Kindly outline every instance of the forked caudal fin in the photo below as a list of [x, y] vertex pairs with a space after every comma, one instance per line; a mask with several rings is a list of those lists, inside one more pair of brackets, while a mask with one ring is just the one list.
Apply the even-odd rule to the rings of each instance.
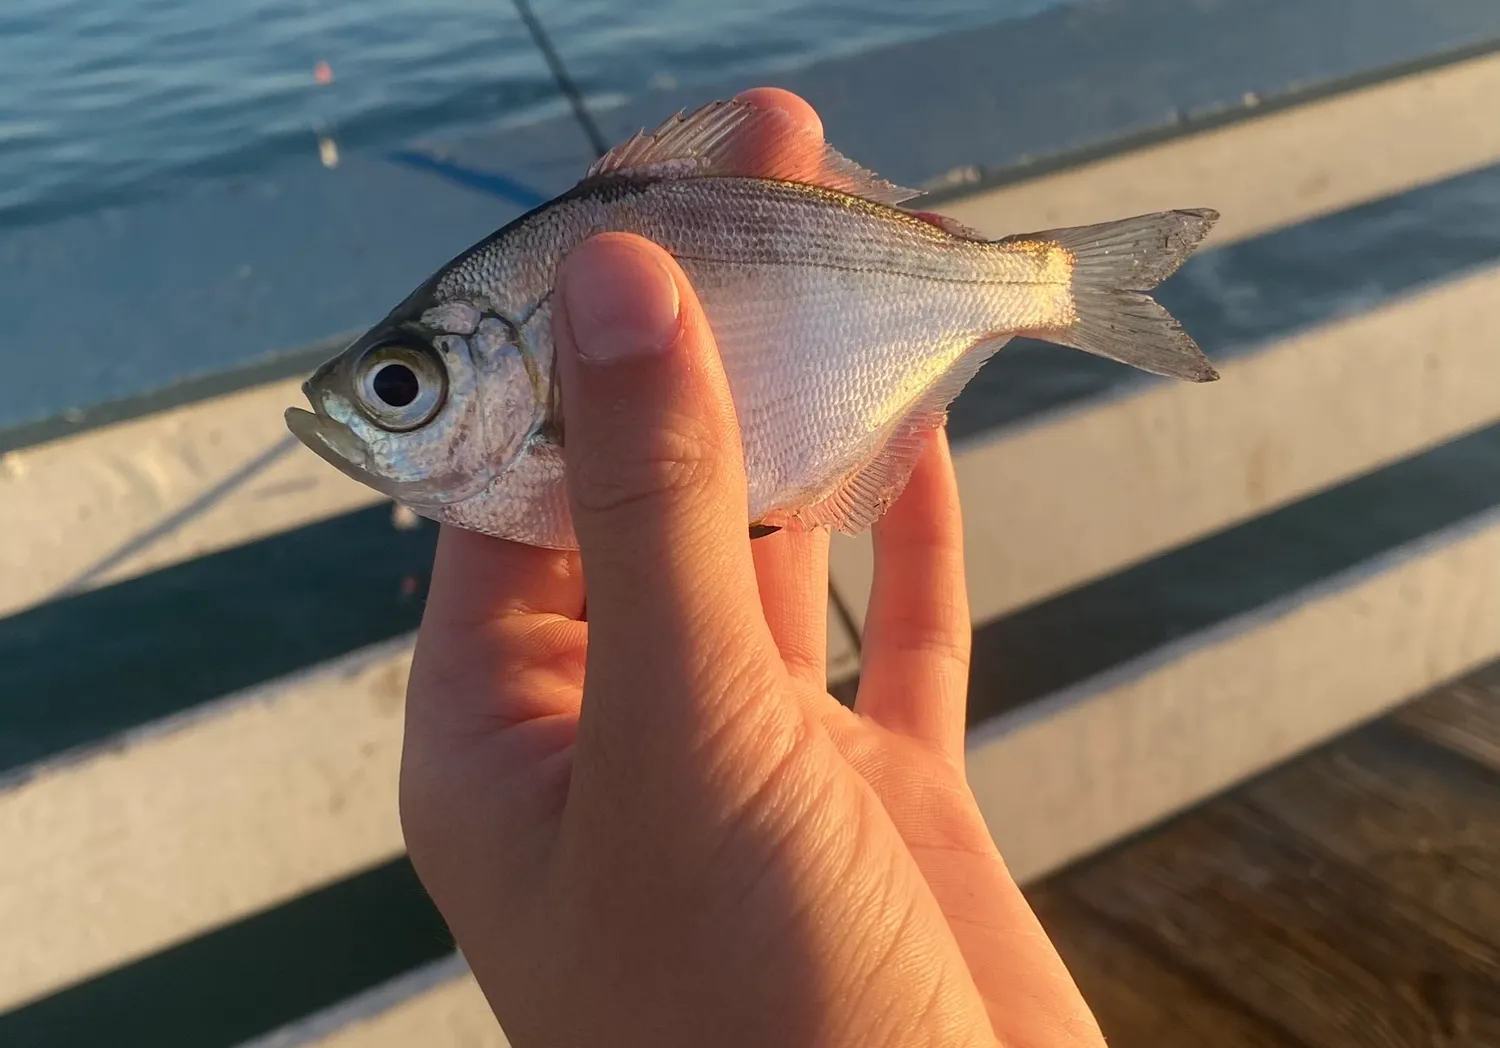
[[1071, 290], [1076, 317], [1070, 327], [1034, 332], [1038, 338], [1116, 360], [1154, 374], [1199, 382], [1216, 380], [1218, 374], [1196, 344], [1174, 317], [1145, 293], [1172, 274], [1196, 248], [1220, 216], [1211, 209], [1161, 212], [1102, 224], [1051, 230], [1004, 239], [1055, 244], [1067, 250], [1072, 262]]

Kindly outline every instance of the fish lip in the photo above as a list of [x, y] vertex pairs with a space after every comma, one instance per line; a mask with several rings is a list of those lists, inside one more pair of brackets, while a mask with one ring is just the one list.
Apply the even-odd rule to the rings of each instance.
[[293, 435], [311, 450], [342, 471], [367, 484], [375, 475], [368, 470], [368, 451], [348, 426], [333, 419], [321, 411], [314, 412], [295, 407], [288, 407], [284, 413], [285, 423]]

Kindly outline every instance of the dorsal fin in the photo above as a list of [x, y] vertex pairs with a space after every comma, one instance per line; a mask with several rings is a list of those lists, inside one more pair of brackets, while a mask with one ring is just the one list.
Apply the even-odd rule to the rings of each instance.
[[984, 234], [948, 216], [933, 212], [921, 211], [912, 211], [913, 215], [939, 227], [951, 235], [963, 239], [981, 242], [987, 242], [991, 239]]
[[590, 167], [586, 177], [686, 178], [690, 177], [729, 176], [768, 178], [820, 186], [892, 206], [917, 196], [920, 192], [895, 185], [848, 159], [784, 111], [739, 100], [713, 101], [688, 114], [678, 113], [651, 132], [641, 131], [611, 150]]

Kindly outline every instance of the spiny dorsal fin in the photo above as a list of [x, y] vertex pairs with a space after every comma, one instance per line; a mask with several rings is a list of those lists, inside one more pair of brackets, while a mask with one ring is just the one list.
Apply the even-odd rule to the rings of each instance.
[[978, 242], [987, 242], [992, 239], [979, 231], [960, 222], [948, 216], [933, 212], [923, 211], [912, 211], [913, 215], [941, 228], [952, 236]]
[[920, 192], [895, 185], [848, 159], [785, 112], [739, 100], [713, 101], [688, 114], [679, 113], [650, 132], [642, 130], [604, 155], [589, 168], [586, 178], [609, 176], [657, 179], [718, 176], [768, 178], [820, 186], [892, 206], [917, 196]]

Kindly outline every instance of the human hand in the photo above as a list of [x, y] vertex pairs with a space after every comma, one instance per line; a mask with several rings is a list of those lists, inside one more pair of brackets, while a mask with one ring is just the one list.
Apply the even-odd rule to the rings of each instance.
[[[556, 338], [568, 419], [566, 454], [581, 558], [444, 528], [411, 678], [401, 785], [402, 819], [412, 859], [514, 1045], [531, 1046], [929, 1045], [1102, 1046], [1086, 1006], [996, 851], [963, 776], [963, 741], [969, 638], [956, 487], [945, 440], [936, 433], [902, 496], [875, 528], [875, 576], [855, 709], [844, 708], [825, 691], [827, 535], [783, 532], [750, 543], [739, 435], [711, 333], [684, 274], [664, 252], [637, 238], [607, 234], [578, 249], [560, 272]], [[750, 95], [822, 131], [806, 102], [764, 89]]]

